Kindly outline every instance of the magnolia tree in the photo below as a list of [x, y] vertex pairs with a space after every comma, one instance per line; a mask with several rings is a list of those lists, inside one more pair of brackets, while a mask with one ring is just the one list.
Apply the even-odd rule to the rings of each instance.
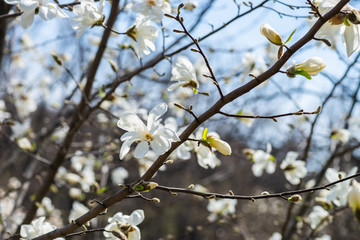
[[360, 186], [358, 182], [360, 159], [360, 132], [359, 95], [360, 3], [354, 0], [251, 1], [179, 0], [79, 0], [73, 1], [53, 0], [0, 0], [0, 136], [1, 150], [0, 221], [1, 239], [130, 239], [239, 239], [358, 239], [360, 218]]

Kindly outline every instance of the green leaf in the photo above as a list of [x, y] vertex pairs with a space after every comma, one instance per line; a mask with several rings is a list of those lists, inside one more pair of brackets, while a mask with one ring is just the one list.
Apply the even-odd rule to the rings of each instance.
[[135, 190], [139, 192], [144, 190], [144, 186], [140, 185], [136, 185], [138, 186], [135, 186]]
[[310, 75], [310, 74], [303, 70], [297, 70], [292, 73], [294, 74], [304, 76], [306, 78], [310, 80], [312, 79]]
[[193, 88], [194, 95], [195, 94], [199, 93], [197, 92], [199, 91], [195, 88]]
[[291, 39], [293, 35], [296, 31], [298, 29], [295, 29], [290, 35], [287, 40], [283, 43], [283, 45], [289, 42]]
[[105, 96], [105, 92], [104, 94], [103, 90], [101, 86], [99, 89], [99, 94], [101, 98], [104, 98]]
[[270, 156], [269, 160], [273, 162], [275, 162], [275, 157], [271, 155]]
[[208, 128], [205, 128], [202, 134], [202, 138], [205, 142], [207, 139]]
[[109, 187], [104, 187], [102, 188], [98, 190], [97, 189], [97, 194], [100, 194], [105, 192], [108, 188]]
[[347, 17], [345, 15], [344, 21], [344, 25], [348, 26], [349, 28], [350, 24]]
[[235, 114], [238, 115], [242, 115], [243, 111], [244, 110], [240, 110]]

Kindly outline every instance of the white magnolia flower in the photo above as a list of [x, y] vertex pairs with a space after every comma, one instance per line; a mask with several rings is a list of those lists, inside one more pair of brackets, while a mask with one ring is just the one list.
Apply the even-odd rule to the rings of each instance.
[[323, 227], [327, 225], [330, 220], [331, 219], [325, 220], [329, 217], [329, 213], [320, 206], [314, 206], [313, 211], [309, 214], [308, 218], [310, 225], [311, 229], [316, 230], [314, 229], [319, 230]]
[[[332, 201], [337, 207], [346, 206], [348, 194], [350, 190], [350, 181], [345, 181], [337, 184], [333, 187], [331, 189], [328, 193], [325, 198], [329, 201]], [[328, 182], [334, 182], [339, 180], [339, 175], [343, 178], [347, 176], [354, 175], [357, 171], [357, 167], [353, 167], [349, 172], [347, 175], [345, 172], [339, 172], [332, 168], [328, 168], [325, 174], [325, 176]]]
[[278, 232], [274, 232], [270, 238], [268, 239], [271, 240], [282, 240], [282, 235]]
[[193, 11], [194, 9], [198, 7], [199, 4], [198, 1], [194, 0], [190, 0], [186, 2], [184, 8], [185, 9], [189, 11]]
[[[36, 237], [47, 233], [56, 229], [56, 226], [49, 224], [51, 223], [45, 222], [45, 217], [41, 217], [37, 219], [36, 219], [31, 222], [31, 224], [27, 224], [21, 225], [20, 234], [20, 235], [22, 238], [31, 239]], [[65, 238], [56, 238], [58, 240], [63, 239]]]
[[171, 142], [179, 141], [180, 140], [174, 131], [160, 124], [161, 120], [160, 118], [167, 110], [167, 105], [164, 103], [162, 103], [153, 108], [150, 112], [147, 121], [147, 125], [145, 125], [141, 119], [137, 115], [133, 113], [125, 113], [121, 115], [119, 120], [117, 124], [118, 127], [128, 132], [121, 136], [121, 141], [125, 141], [124, 142], [121, 147], [120, 154], [120, 159], [123, 159], [130, 150], [130, 146], [135, 142], [139, 142], [135, 149], [134, 156], [137, 158], [143, 158], [149, 150], [149, 145], [153, 149], [156, 154], [160, 155], [164, 153], [169, 150], [171, 146]]
[[283, 43], [283, 41], [280, 35], [268, 24], [263, 24], [260, 29], [261, 34], [265, 36], [270, 42], [276, 45], [277, 45], [281, 46]]
[[159, 22], [162, 20], [164, 13], [170, 13], [171, 11], [171, 7], [170, 3], [166, 0], [142, 0], [142, 1], [133, 5], [132, 10], [141, 14], [145, 17], [150, 16], [152, 16], [154, 21], [158, 21]]
[[292, 66], [290, 66], [287, 70], [287, 72], [288, 76], [292, 77], [292, 74], [296, 74], [296, 72], [300, 71], [304, 71], [308, 73], [311, 76], [315, 76], [326, 67], [326, 65], [320, 57], [312, 57], [308, 59], [305, 62], [298, 64], [294, 61]]
[[209, 221], [212, 222], [216, 221], [219, 217], [223, 217], [232, 214], [234, 214], [236, 211], [235, 207], [237, 203], [237, 200], [235, 199], [222, 199], [218, 200], [214, 199], [210, 199], [208, 204], [207, 206], [207, 210], [211, 213], [208, 218]]
[[156, 50], [155, 41], [158, 36], [158, 32], [156, 27], [150, 25], [150, 23], [152, 19], [151, 17], [140, 17], [136, 19], [136, 24], [128, 29], [126, 33], [130, 37], [137, 43], [136, 53], [138, 57], [139, 58], [140, 58], [142, 53], [146, 55], [150, 55], [150, 50], [154, 51]]
[[202, 139], [201, 137], [200, 143], [209, 148], [211, 152], [213, 152], [213, 148], [217, 150], [224, 155], [231, 155], [232, 150], [231, 149], [230, 145], [226, 142], [220, 139], [219, 135], [215, 133], [209, 134], [208, 135], [208, 130], [206, 127], [202, 134]]
[[348, 203], [349, 205], [352, 209], [356, 217], [360, 222], [360, 183], [355, 180], [352, 180], [352, 186], [350, 191], [348, 195]]
[[[199, 165], [204, 168], [212, 168], [212, 169], [221, 164], [220, 160], [217, 157], [210, 149], [211, 148], [204, 146], [206, 145], [200, 144], [200, 145], [196, 142], [194, 146], [194, 150], [196, 154]], [[195, 134], [195, 138], [197, 139], [201, 139], [202, 137], [203, 132], [203, 128], [199, 128]], [[214, 132], [210, 132], [209, 135], [214, 136], [218, 136], [218, 134]]]
[[315, 240], [331, 240], [332, 239], [331, 236], [330, 236], [326, 234], [322, 236], [314, 239]]
[[51, 20], [57, 17], [63, 18], [67, 18], [68, 16], [57, 4], [49, 2], [48, 0], [4, 0], [7, 4], [14, 5], [18, 5], [19, 9], [23, 12], [21, 16], [20, 24], [22, 28], [26, 29], [32, 25], [34, 18], [35, 12], [37, 12], [42, 19], [45, 20]]
[[112, 183], [116, 185], [123, 184], [125, 180], [129, 175], [128, 171], [124, 168], [123, 167], [119, 167], [112, 170], [111, 175]]
[[116, 240], [120, 239], [116, 236], [115, 236], [110, 232], [115, 232], [119, 235], [126, 235], [124, 236], [126, 237], [122, 239], [133, 240], [140, 240], [141, 238], [141, 234], [139, 228], [136, 226], [139, 225], [144, 219], [144, 211], [142, 210], [135, 210], [130, 216], [127, 215], [123, 215], [121, 212], [117, 213], [112, 217], [108, 219], [109, 224], [105, 227], [105, 231], [103, 233], [106, 238], [112, 240]]
[[73, 12], [78, 16], [76, 16], [70, 21], [78, 23], [72, 27], [73, 29], [77, 31], [76, 36], [78, 38], [82, 36], [85, 31], [86, 28], [98, 25], [100, 25], [104, 22], [105, 18], [103, 11], [105, 0], [100, 0], [98, 5], [94, 0], [81, 0], [81, 1], [80, 5], [77, 5], [73, 7]]
[[199, 83], [197, 80], [195, 69], [193, 65], [186, 56], [179, 56], [175, 65], [172, 69], [172, 76], [170, 80], [170, 81], [174, 81], [177, 83], [174, 83], [168, 87], [168, 91], [172, 91], [180, 87], [188, 87], [197, 89], [199, 87]]
[[[71, 221], [75, 220], [89, 211], [89, 208], [84, 205], [83, 204], [76, 201], [74, 201], [72, 207], [71, 212], [70, 210], [69, 219], [68, 217], [69, 222], [73, 222]], [[87, 224], [88, 225], [90, 225], [89, 221]]]
[[10, 113], [6, 111], [6, 105], [4, 100], [0, 99], [0, 123], [6, 119], [10, 118], [11, 116], [11, 114]]
[[265, 152], [262, 150], [257, 150], [253, 153], [252, 158], [253, 164], [252, 169], [254, 176], [259, 177], [262, 175], [264, 170], [269, 174], [271, 174], [275, 172], [275, 170], [276, 166], [274, 157], [273, 157], [270, 153], [272, 149], [271, 144], [267, 144], [267, 151]]
[[243, 57], [239, 66], [241, 71], [240, 81], [243, 82], [248, 78], [250, 73], [256, 76], [257, 76], [266, 71], [267, 70], [267, 66], [265, 61], [262, 57], [258, 56], [251, 52], [246, 52]]
[[331, 138], [335, 140], [335, 141], [339, 143], [340, 142], [344, 144], [346, 144], [350, 139], [350, 131], [346, 129], [337, 129], [339, 130], [335, 130], [331, 132]]
[[[345, 46], [347, 52], [347, 56], [350, 56], [360, 48], [360, 26], [357, 17], [358, 13], [359, 14], [358, 10], [354, 8], [350, 5], [346, 4], [341, 11], [341, 12], [331, 19], [320, 29], [316, 35], [316, 37], [329, 35], [335, 31], [340, 31], [343, 37], [343, 42]], [[320, 13], [324, 14], [335, 6], [340, 0], [328, 0], [322, 1], [318, 4]], [[330, 26], [331, 27], [336, 30], [333, 31], [329, 31]]]
[[291, 184], [296, 185], [300, 183], [300, 179], [305, 177], [307, 173], [307, 170], [305, 166], [305, 162], [301, 160], [297, 160], [298, 154], [299, 153], [289, 151], [287, 154], [285, 160], [281, 163], [280, 168], [284, 170], [284, 173], [286, 178]]

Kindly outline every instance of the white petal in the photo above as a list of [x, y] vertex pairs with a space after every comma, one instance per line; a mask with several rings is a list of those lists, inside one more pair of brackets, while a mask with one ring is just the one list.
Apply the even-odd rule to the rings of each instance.
[[121, 141], [127, 141], [131, 140], [134, 141], [141, 140], [143, 139], [142, 135], [137, 132], [128, 132], [124, 133], [121, 137]]
[[167, 151], [170, 147], [170, 143], [168, 141], [164, 141], [160, 136], [156, 136], [153, 141], [150, 142], [150, 144], [152, 148], [156, 154], [161, 155]]
[[147, 124], [148, 129], [152, 129], [154, 124], [167, 110], [167, 104], [165, 103], [161, 103], [153, 108], [150, 112], [148, 117]]
[[133, 226], [139, 225], [144, 219], [145, 218], [144, 213], [144, 211], [140, 209], [136, 210], [130, 215], [130, 218], [129, 223]]
[[55, 8], [50, 7], [46, 6], [41, 6], [39, 9], [39, 13], [40, 17], [44, 20], [50, 20], [56, 17], [57, 16], [57, 12]]
[[128, 236], [128, 240], [139, 240], [141, 239], [141, 235], [140, 231], [138, 227], [134, 227], [135, 231], [133, 231], [129, 232]]
[[25, 11], [23, 12], [28, 11], [32, 10], [30, 11], [32, 11], [37, 7], [39, 3], [38, 1], [28, 0], [22, 0], [19, 2], [19, 6], [20, 10]]
[[14, 5], [18, 4], [20, 1], [21, 0], [4, 0], [7, 4]]
[[180, 140], [177, 134], [172, 130], [168, 128], [164, 127], [160, 127], [157, 131], [156, 134], [158, 134], [162, 136], [171, 141], [177, 142], [175, 141], [180, 141]]
[[167, 90], [170, 91], [172, 91], [182, 86], [185, 82], [186, 81], [178, 81], [180, 82], [173, 83], [173, 84], [169, 86]]
[[143, 158], [146, 154], [148, 152], [149, 148], [148, 142], [144, 141], [141, 141], [137, 146], [135, 149], [134, 153], [134, 157], [137, 158]]
[[20, 24], [22, 28], [26, 29], [32, 25], [34, 18], [34, 14], [36, 13], [32, 10], [28, 11], [24, 11], [22, 15], [21, 14], [21, 19]]
[[348, 57], [354, 53], [359, 47], [359, 29], [358, 25], [350, 24], [350, 26], [346, 26], [343, 35], [343, 41], [345, 45]]
[[131, 144], [135, 141], [124, 141], [124, 142], [121, 147], [119, 157], [121, 161], [130, 150], [130, 148]]
[[132, 113], [125, 113], [121, 115], [119, 120], [117, 124], [118, 127], [122, 129], [127, 131], [142, 132], [146, 132], [147, 130], [145, 125], [143, 122], [136, 114]]

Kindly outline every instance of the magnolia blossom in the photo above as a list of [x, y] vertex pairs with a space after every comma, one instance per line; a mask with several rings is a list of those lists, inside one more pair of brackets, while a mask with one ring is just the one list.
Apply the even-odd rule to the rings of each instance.
[[[333, 187], [331, 189], [325, 197], [328, 201], [332, 201], [335, 205], [339, 207], [344, 206], [347, 204], [347, 200], [348, 194], [350, 190], [350, 181], [345, 181], [337, 184]], [[334, 182], [338, 180], [340, 176], [343, 178], [347, 176], [354, 175], [357, 171], [357, 167], [353, 167], [349, 172], [347, 175], [345, 172], [339, 172], [332, 168], [328, 168], [325, 174], [325, 176], [328, 182]]]
[[153, 18], [151, 17], [140, 17], [136, 19], [136, 24], [128, 29], [126, 33], [129, 37], [130, 37], [136, 42], [138, 46], [136, 49], [136, 53], [139, 59], [141, 57], [141, 53], [148, 55], [150, 54], [150, 50], [154, 51], [156, 50], [155, 41], [158, 36], [158, 32], [156, 27], [150, 25], [150, 23]]
[[346, 144], [350, 139], [350, 131], [346, 129], [340, 129], [332, 131], [331, 136], [331, 138], [335, 140], [335, 141], [339, 143], [340, 142], [344, 144]]
[[270, 42], [276, 45], [280, 45], [279, 46], [283, 45], [283, 41], [280, 35], [268, 24], [263, 24], [260, 29], [261, 34], [265, 36]]
[[[56, 229], [56, 226], [49, 224], [51, 223], [45, 222], [45, 217], [41, 217], [32, 221], [31, 224], [29, 224], [21, 225], [20, 234], [20, 235], [22, 238], [31, 239], [36, 237], [47, 233]], [[65, 238], [56, 238], [58, 240], [63, 239]]]
[[310, 75], [311, 76], [315, 76], [322, 70], [326, 67], [326, 65], [320, 57], [312, 57], [308, 59], [305, 62], [298, 64], [294, 61], [292, 66], [291, 66], [287, 69], [287, 73], [289, 77], [295, 76], [292, 74], [297, 74], [297, 72], [304, 71]]
[[184, 8], [185, 9], [189, 11], [193, 11], [194, 9], [198, 7], [199, 4], [198, 1], [194, 0], [190, 0], [186, 2]]
[[226, 142], [220, 139], [219, 135], [217, 133], [213, 133], [208, 135], [208, 130], [209, 129], [205, 128], [202, 134], [202, 138], [200, 141], [200, 143], [209, 148], [212, 153], [213, 151], [212, 147], [213, 148], [214, 148], [224, 155], [231, 155], [231, 149], [230, 145]]
[[271, 144], [267, 144], [267, 149], [265, 153], [263, 150], [257, 150], [252, 154], [251, 158], [254, 163], [253, 164], [252, 169], [254, 176], [259, 177], [262, 175], [264, 170], [269, 174], [271, 174], [275, 172], [275, 170], [276, 166], [274, 157], [270, 154], [270, 153], [272, 149]]
[[240, 67], [242, 72], [240, 78], [240, 79], [243, 83], [248, 77], [250, 73], [256, 76], [259, 75], [267, 70], [267, 66], [264, 59], [262, 57], [258, 56], [251, 52], [246, 52], [243, 57], [241, 61]]
[[133, 5], [132, 10], [141, 14], [145, 17], [150, 16], [152, 16], [154, 21], [158, 21], [159, 22], [162, 20], [164, 13], [170, 13], [171, 11], [171, 7], [170, 3], [166, 0], [142, 0], [142, 1]]
[[[72, 208], [70, 212], [68, 220], [71, 222], [74, 220], [75, 220], [89, 211], [89, 208], [82, 204], [76, 201], [74, 202], [73, 203]], [[90, 223], [86, 224], [89, 225], [89, 224]]]
[[354, 214], [360, 223], [360, 183], [355, 180], [353, 180], [351, 190], [348, 195], [348, 203], [350, 207], [351, 207], [354, 213]]
[[175, 65], [172, 69], [172, 76], [170, 80], [175, 82], [177, 83], [174, 83], [168, 87], [168, 91], [172, 91], [180, 87], [188, 87], [197, 89], [199, 86], [199, 82], [197, 81], [196, 72], [194, 67], [187, 57], [183, 56], [179, 56]]
[[[211, 150], [211, 149], [203, 144], [200, 144], [200, 146], [197, 142], [194, 147], [194, 150], [196, 154], [197, 158], [197, 160], [200, 166], [207, 169], [209, 167], [213, 169], [221, 163], [219, 159], [217, 157]], [[201, 139], [202, 137], [203, 132], [203, 128], [199, 128], [195, 134], [195, 138], [197, 139]], [[219, 136], [214, 132], [210, 132], [209, 135], [212, 136]]]
[[78, 23], [72, 27], [73, 29], [77, 31], [76, 36], [77, 38], [81, 37], [84, 33], [86, 29], [86, 28], [98, 25], [100, 25], [104, 22], [105, 18], [103, 11], [105, 0], [100, 0], [98, 5], [94, 0], [81, 0], [81, 1], [80, 5], [77, 5], [73, 7], [73, 11], [77, 16], [74, 17], [71, 21]]
[[149, 114], [147, 121], [147, 125], [145, 125], [141, 119], [137, 115], [133, 113], [125, 113], [121, 115], [119, 120], [117, 124], [118, 127], [128, 132], [121, 136], [121, 141], [125, 141], [124, 142], [121, 147], [120, 154], [120, 159], [123, 159], [128, 152], [130, 151], [130, 147], [134, 142], [138, 142], [138, 144], [133, 155], [137, 158], [143, 158], [149, 150], [149, 145], [153, 149], [156, 154], [160, 155], [169, 150], [172, 142], [178, 141], [180, 140], [176, 133], [172, 129], [167, 128], [160, 124], [161, 120], [160, 118], [167, 110], [167, 106], [165, 103], [161, 103], [152, 109]]
[[[336, 32], [340, 32], [343, 36], [342, 40], [346, 48], [347, 56], [351, 55], [359, 49], [360, 45], [360, 27], [358, 17], [357, 17], [359, 13], [357, 9], [353, 8], [350, 4], [346, 4], [341, 11], [341, 12], [331, 19], [320, 29], [316, 35], [316, 37], [320, 37], [327, 36]], [[316, 3], [321, 14], [325, 14], [325, 13], [333, 8], [340, 0], [325, 0], [327, 1], [317, 0]]]
[[[323, 227], [327, 225], [328, 221], [325, 220], [329, 217], [329, 213], [320, 206], [314, 206], [313, 211], [309, 214], [308, 219], [311, 229], [316, 230], [314, 229], [319, 230]], [[330, 219], [329, 220], [330, 222]]]
[[270, 238], [268, 239], [271, 240], [282, 240], [282, 235], [278, 232], [274, 232]]
[[144, 211], [142, 210], [135, 210], [130, 216], [128, 215], [123, 215], [121, 212], [117, 213], [112, 217], [108, 219], [109, 224], [105, 227], [105, 231], [103, 233], [104, 235], [107, 239], [116, 240], [120, 238], [116, 236], [114, 234], [119, 235], [124, 237], [119, 239], [136, 240], [140, 240], [141, 238], [141, 234], [139, 228], [136, 226], [139, 225], [144, 219]]
[[210, 215], [208, 218], [209, 221], [212, 222], [216, 221], [218, 217], [223, 217], [232, 214], [234, 214], [236, 211], [235, 207], [237, 203], [237, 200], [235, 199], [222, 199], [218, 200], [214, 199], [210, 199], [208, 204], [207, 206], [207, 210], [212, 213]]
[[116, 185], [123, 184], [125, 180], [129, 175], [128, 171], [124, 168], [123, 167], [119, 167], [112, 170], [111, 175], [112, 182]]
[[295, 185], [300, 183], [300, 179], [306, 176], [307, 172], [307, 170], [305, 166], [305, 162], [301, 160], [296, 160], [298, 156], [298, 153], [294, 152], [288, 152], [284, 161], [281, 163], [280, 168], [284, 170], [284, 173], [286, 178], [291, 184]]
[[51, 20], [57, 17], [63, 18], [67, 18], [68, 16], [57, 4], [49, 2], [48, 0], [4, 0], [7, 4], [14, 5], [18, 5], [19, 9], [22, 11], [20, 23], [21, 27], [25, 29], [31, 26], [33, 22], [35, 13], [38, 13], [40, 17], [44, 20]]

